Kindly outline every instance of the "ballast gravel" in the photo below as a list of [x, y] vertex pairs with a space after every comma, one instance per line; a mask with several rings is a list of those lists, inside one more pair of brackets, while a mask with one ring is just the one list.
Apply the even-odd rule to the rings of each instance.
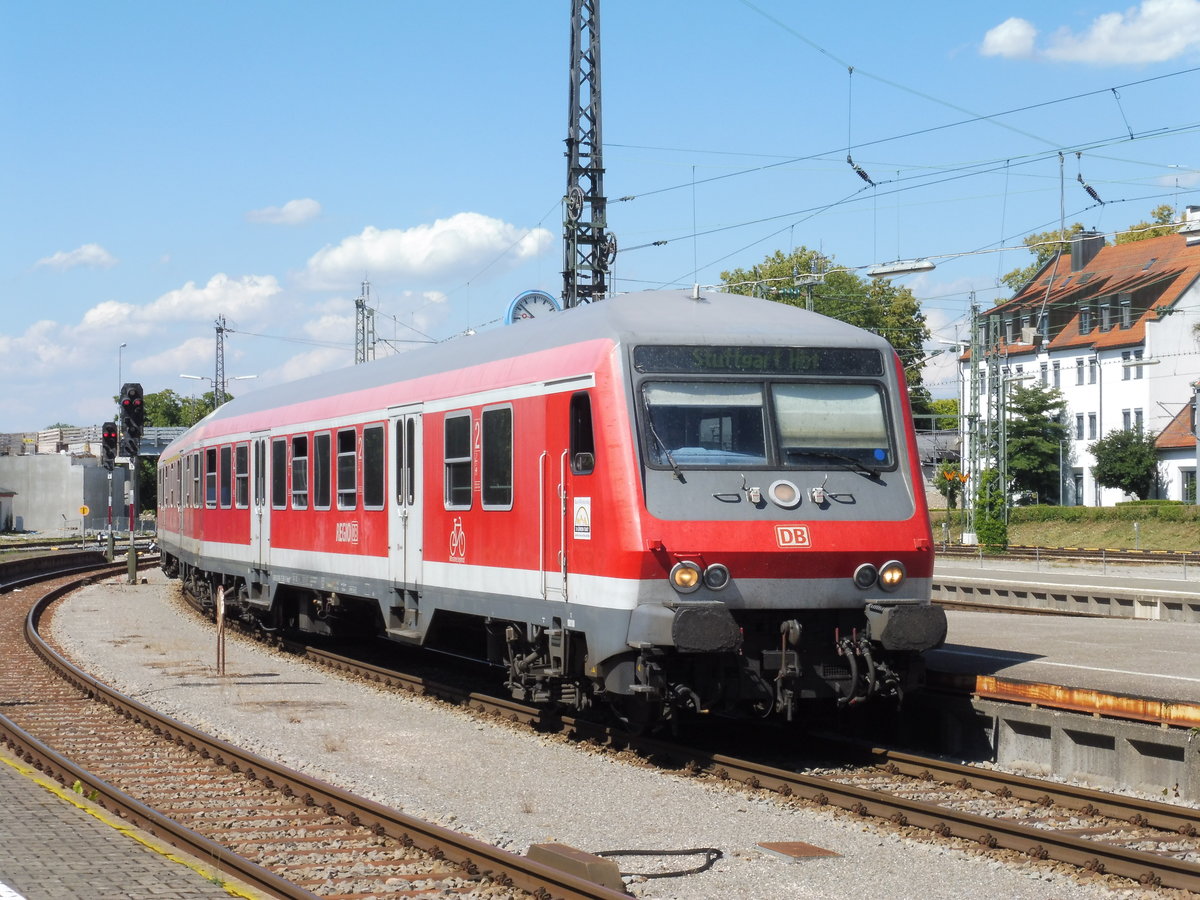
[[[208, 733], [402, 811], [521, 854], [533, 843], [562, 842], [587, 851], [720, 849], [724, 857], [703, 873], [650, 879], [634, 874], [675, 872], [702, 864], [704, 856], [617, 856], [630, 893], [647, 898], [762, 900], [769, 898], [1052, 898], [1059, 899], [1155, 896], [1141, 891], [1115, 891], [1099, 883], [1084, 884], [1043, 864], [1002, 861], [941, 844], [920, 842], [838, 812], [782, 805], [770, 796], [659, 771], [553, 738], [520, 731], [435, 702], [382, 690], [312, 667], [231, 635], [226, 644], [226, 675], [217, 675], [214, 626], [178, 606], [176, 584], [153, 570], [144, 584], [102, 583], [81, 590], [61, 605], [53, 620], [53, 637], [80, 667], [146, 703]], [[760, 842], [806, 842], [839, 855], [788, 861], [761, 849]]]

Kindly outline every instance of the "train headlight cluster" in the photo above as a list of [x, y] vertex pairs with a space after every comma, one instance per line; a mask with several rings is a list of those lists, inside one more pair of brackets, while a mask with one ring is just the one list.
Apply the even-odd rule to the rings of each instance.
[[873, 565], [869, 563], [862, 564], [854, 571], [853, 580], [856, 586], [861, 589], [868, 589], [877, 584], [881, 589], [891, 592], [897, 590], [903, 583], [906, 577], [906, 570], [903, 564], [896, 560], [891, 560], [878, 569]]
[[721, 590], [729, 584], [731, 576], [727, 568], [721, 564], [712, 564], [703, 569], [694, 561], [682, 561], [675, 564], [669, 573], [669, 579], [674, 589], [681, 593], [691, 593], [697, 590], [702, 584], [711, 590]]

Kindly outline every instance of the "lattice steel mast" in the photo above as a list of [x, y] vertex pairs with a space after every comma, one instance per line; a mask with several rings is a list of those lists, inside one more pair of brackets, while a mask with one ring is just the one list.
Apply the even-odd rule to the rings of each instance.
[[567, 146], [567, 189], [564, 201], [564, 270], [563, 307], [568, 308], [602, 299], [608, 294], [607, 275], [616, 255], [616, 238], [606, 231], [606, 199], [603, 186], [599, 0], [572, 0], [569, 111]]
[[374, 359], [376, 342], [375, 333], [374, 309], [369, 306], [369, 282], [363, 281], [361, 285], [361, 295], [355, 300], [356, 310], [356, 333], [355, 364], [360, 364]]
[[216, 351], [215, 376], [213, 384], [214, 402], [214, 408], [220, 407], [225, 401], [225, 383], [224, 340], [224, 333], [229, 330], [226, 326], [226, 321], [224, 315], [219, 315], [215, 321], [216, 337]]

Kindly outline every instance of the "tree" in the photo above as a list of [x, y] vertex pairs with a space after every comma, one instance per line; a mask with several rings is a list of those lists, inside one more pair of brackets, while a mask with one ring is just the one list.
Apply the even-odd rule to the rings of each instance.
[[1015, 293], [1027, 284], [1039, 271], [1047, 263], [1060, 251], [1070, 251], [1070, 239], [1084, 231], [1084, 226], [1077, 221], [1063, 231], [1056, 230], [1027, 235], [1022, 242], [1035, 256], [1035, 260], [1027, 266], [1015, 269], [1001, 277], [1001, 281]]
[[[721, 273], [721, 278], [731, 292], [745, 294], [757, 293], [790, 305], [805, 306], [811, 293], [814, 311], [879, 334], [891, 343], [902, 361], [908, 382], [910, 401], [915, 414], [929, 413], [929, 392], [923, 385], [921, 369], [927, 355], [922, 346], [930, 335], [919, 302], [909, 289], [895, 286], [887, 279], [865, 279], [848, 270], [837, 269], [831, 257], [824, 257], [816, 251], [801, 247], [788, 254], [778, 250], [751, 271], [737, 269]], [[793, 278], [795, 274], [808, 274], [814, 270], [828, 272], [819, 283], [800, 288], [794, 296], [781, 294], [780, 290], [794, 291]]]
[[153, 427], [191, 427], [214, 409], [215, 396], [211, 390], [200, 397], [181, 396], [169, 388], [158, 392], [145, 395], [146, 425]]
[[1174, 208], [1169, 204], [1164, 204], [1154, 208], [1151, 212], [1152, 221], [1148, 222], [1143, 221], [1130, 226], [1129, 230], [1119, 233], [1115, 237], [1115, 244], [1122, 244], [1140, 241], [1168, 234], [1175, 233], [1177, 225]]
[[939, 398], [930, 401], [929, 405], [930, 411], [938, 416], [934, 421], [936, 431], [954, 431], [959, 429], [959, 400], [955, 398]]
[[1092, 467], [1093, 475], [1098, 483], [1105, 487], [1115, 488], [1144, 500], [1148, 498], [1157, 483], [1158, 475], [1154, 436], [1146, 434], [1140, 430], [1114, 430], [1088, 447], [1097, 463]]
[[975, 519], [976, 537], [979, 544], [988, 547], [1003, 549], [1007, 547], [1007, 533], [1005, 488], [1000, 482], [999, 472], [994, 469], [986, 469], [980, 475], [976, 486], [975, 509]]
[[1065, 424], [1066, 402], [1060, 390], [1035, 384], [1027, 387], [1018, 387], [1013, 390], [1008, 401], [1007, 442], [1007, 467], [1012, 489], [1033, 493], [1043, 502], [1060, 502], [1061, 479], [1060, 470], [1061, 443], [1068, 437]]
[[959, 477], [960, 467], [958, 463], [951, 461], [943, 461], [937, 468], [934, 478], [934, 485], [937, 490], [947, 501], [947, 509], [952, 510], [956, 508], [959, 496], [962, 492], [963, 483]]

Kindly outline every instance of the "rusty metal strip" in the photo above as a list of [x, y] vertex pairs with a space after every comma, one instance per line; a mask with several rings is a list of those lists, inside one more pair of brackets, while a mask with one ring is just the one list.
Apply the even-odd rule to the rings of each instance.
[[988, 675], [977, 675], [971, 692], [982, 698], [1020, 703], [1186, 728], [1200, 726], [1200, 704], [1180, 703], [1104, 693], [1096, 690], [1010, 680]]

